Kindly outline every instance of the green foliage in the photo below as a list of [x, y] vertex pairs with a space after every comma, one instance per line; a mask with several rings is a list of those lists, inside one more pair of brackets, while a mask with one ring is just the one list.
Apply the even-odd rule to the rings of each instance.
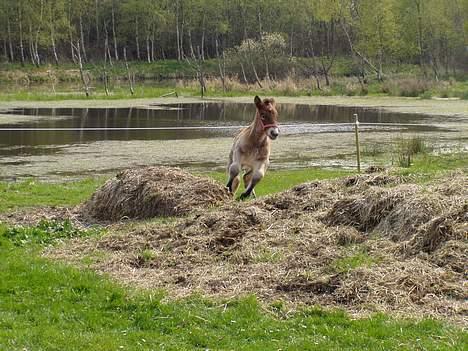
[[162, 1], [146, 0], [96, 1], [36, 0], [26, 1], [0, 0], [0, 39], [4, 45], [0, 61], [37, 65], [43, 67], [55, 63], [54, 51], [60, 63], [77, 62], [77, 46], [80, 40], [80, 52], [85, 63], [103, 62], [105, 54], [108, 68], [121, 64], [124, 47], [130, 59], [150, 64], [161, 59], [176, 59], [180, 64], [196, 53], [204, 59], [218, 57], [224, 52], [231, 68], [228, 74], [241, 76], [240, 62], [251, 79], [254, 64], [261, 79], [268, 73], [271, 79], [279, 79], [290, 73], [297, 74], [297, 67], [291, 64], [295, 59], [316, 57], [317, 61], [302, 72], [305, 76], [313, 74], [323, 75], [339, 63], [335, 58], [338, 53], [354, 63], [346, 68], [348, 74], [357, 75], [390, 71], [392, 65], [419, 63], [420, 71], [437, 78], [456, 75], [456, 70], [466, 70], [467, 0], [329, 0], [291, 1], [261, 0], [250, 1], [190, 0]]
[[98, 233], [97, 229], [84, 230], [75, 228], [69, 220], [60, 221], [54, 220], [42, 220], [35, 226], [17, 226], [4, 228], [0, 228], [0, 236], [9, 240], [16, 246], [24, 246], [28, 244], [33, 244], [48, 245], [60, 240], [92, 235]]

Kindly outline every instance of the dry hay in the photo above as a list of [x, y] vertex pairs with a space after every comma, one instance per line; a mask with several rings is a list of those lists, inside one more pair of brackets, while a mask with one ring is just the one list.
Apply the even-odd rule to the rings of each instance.
[[18, 209], [12, 212], [0, 214], [0, 223], [4, 223], [13, 226], [17, 225], [26, 226], [36, 226], [41, 220], [54, 221], [70, 220], [75, 226], [82, 227], [81, 223], [79, 219], [79, 214], [76, 208], [52, 207], [45, 207], [22, 209]]
[[138, 169], [131, 169], [121, 172], [114, 178], [109, 180], [99, 189], [94, 193], [92, 197], [82, 208], [83, 213], [97, 219], [117, 221], [126, 218], [144, 219], [160, 216], [178, 216], [185, 215], [196, 208], [205, 208], [218, 205], [224, 201], [228, 201], [230, 197], [224, 187], [209, 178], [195, 176], [178, 168], [155, 167], [147, 167]]
[[[466, 315], [468, 290], [465, 284], [468, 240], [466, 236], [466, 190], [460, 188], [448, 190], [449, 186], [432, 185], [398, 184], [391, 188], [365, 184], [365, 175], [359, 180], [360, 186], [347, 186], [343, 180], [306, 183], [280, 194], [245, 203], [229, 202], [218, 208], [203, 210], [169, 224], [151, 223], [142, 224], [129, 230], [125, 224], [102, 238], [80, 241], [50, 251], [49, 255], [80, 263], [84, 254], [94, 258], [93, 268], [106, 273], [125, 283], [145, 288], [162, 288], [169, 291], [170, 296], [185, 296], [198, 292], [211, 296], [233, 297], [253, 292], [266, 301], [284, 300], [290, 303], [320, 304], [326, 306], [338, 306], [356, 314], [377, 311], [386, 311], [403, 315], [444, 317], [463, 324]], [[455, 175], [449, 182], [462, 182], [463, 175]], [[352, 263], [361, 257], [363, 262]]]

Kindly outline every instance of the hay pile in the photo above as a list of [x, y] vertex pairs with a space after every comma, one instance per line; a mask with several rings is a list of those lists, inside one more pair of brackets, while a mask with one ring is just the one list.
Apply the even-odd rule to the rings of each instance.
[[[79, 263], [83, 254], [95, 256], [94, 268], [126, 283], [146, 288], [164, 288], [173, 296], [187, 296], [197, 291], [207, 295], [230, 297], [254, 292], [266, 301], [284, 300], [291, 303], [303, 303], [342, 307], [355, 314], [386, 311], [403, 315], [444, 317], [462, 324], [466, 315], [468, 290], [465, 284], [468, 258], [467, 215], [468, 183], [462, 172], [431, 185], [406, 184], [400, 179], [385, 175], [369, 174], [356, 177], [351, 184], [348, 179], [303, 184], [285, 192], [247, 203], [230, 202], [210, 211], [198, 211], [192, 215], [169, 224], [141, 224], [135, 227], [121, 226], [108, 235], [98, 239], [82, 241], [54, 250], [51, 255]], [[374, 180], [387, 178], [384, 185]]]
[[178, 216], [185, 215], [197, 208], [206, 208], [218, 205], [223, 202], [228, 201], [230, 197], [224, 187], [209, 178], [195, 176], [178, 168], [155, 167], [146, 167], [138, 169], [131, 169], [120, 172], [115, 178], [109, 180], [93, 194], [92, 198], [82, 206], [82, 213], [97, 219], [115, 221], [127, 218], [140, 219], [162, 216]]

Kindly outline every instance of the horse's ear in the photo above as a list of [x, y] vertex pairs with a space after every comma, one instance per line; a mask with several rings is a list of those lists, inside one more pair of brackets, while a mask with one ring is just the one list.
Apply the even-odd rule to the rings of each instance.
[[259, 96], [255, 96], [254, 101], [254, 102], [258, 109], [259, 108], [260, 108], [262, 104], [262, 101]]

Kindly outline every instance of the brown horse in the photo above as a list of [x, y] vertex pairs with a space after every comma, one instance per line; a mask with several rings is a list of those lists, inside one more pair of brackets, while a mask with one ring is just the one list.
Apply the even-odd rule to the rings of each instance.
[[263, 101], [256, 95], [254, 101], [256, 108], [256, 114], [254, 119], [250, 126], [241, 130], [235, 138], [229, 157], [228, 172], [229, 178], [227, 186], [230, 193], [235, 194], [240, 182], [240, 171], [245, 171], [243, 178], [244, 181], [245, 191], [241, 194], [240, 199], [245, 199], [251, 195], [255, 196], [254, 187], [264, 176], [268, 166], [271, 147], [271, 140], [275, 140], [279, 134], [279, 130], [277, 122], [278, 118], [275, 101], [272, 99], [264, 99]]

